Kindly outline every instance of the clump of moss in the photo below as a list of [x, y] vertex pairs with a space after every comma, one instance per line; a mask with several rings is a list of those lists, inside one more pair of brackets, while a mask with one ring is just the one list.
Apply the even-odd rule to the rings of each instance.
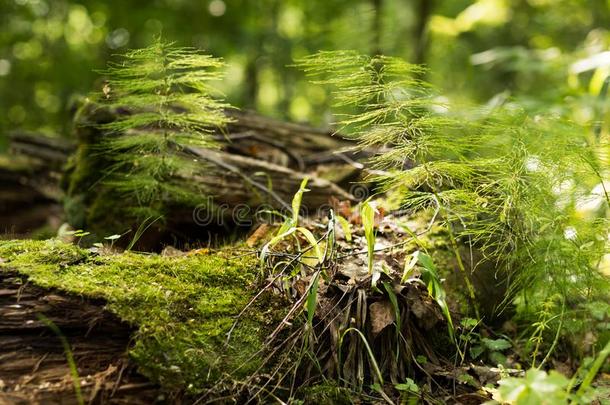
[[308, 387], [302, 390], [303, 399], [301, 403], [308, 403], [322, 405], [348, 405], [357, 402], [354, 397], [355, 393], [347, 388], [341, 387], [330, 381], [325, 383]]
[[0, 268], [15, 270], [29, 277], [30, 281], [42, 287], [59, 289], [69, 293], [105, 300], [110, 311], [138, 328], [131, 354], [144, 374], [169, 389], [185, 389], [193, 393], [200, 392], [221, 377], [229, 375], [236, 379], [244, 378], [260, 366], [261, 356], [257, 355], [262, 347], [269, 317], [262, 311], [254, 310], [242, 317], [233, 332], [230, 342], [226, 344], [226, 334], [234, 323], [235, 317], [255, 294], [256, 260], [252, 257], [233, 258], [225, 249], [211, 254], [183, 257], [166, 257], [128, 252], [111, 255], [99, 255], [73, 245], [54, 240], [38, 241], [0, 241]]

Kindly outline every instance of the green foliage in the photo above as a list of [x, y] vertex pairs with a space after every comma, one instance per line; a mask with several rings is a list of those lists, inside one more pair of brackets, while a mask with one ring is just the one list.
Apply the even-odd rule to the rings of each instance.
[[[595, 64], [610, 45], [610, 14], [605, 0], [539, 1], [468, 0], [449, 2], [427, 2], [423, 9], [418, 2], [406, 3], [402, 0], [338, 0], [323, 3], [304, 0], [267, 0], [263, 1], [223, 0], [200, 2], [163, 0], [158, 7], [144, 7], [136, 0], [7, 0], [0, 3], [0, 25], [4, 27], [0, 42], [0, 111], [0, 131], [21, 127], [68, 134], [71, 103], [75, 95], [87, 92], [95, 78], [91, 70], [103, 65], [110, 55], [126, 48], [148, 46], [152, 36], [161, 32], [178, 42], [208, 49], [214, 54], [225, 56], [232, 69], [222, 87], [234, 105], [252, 107], [264, 113], [299, 120], [323, 121], [329, 101], [326, 94], [310, 87], [299, 73], [287, 67], [294, 55], [303, 55], [321, 49], [350, 48], [365, 53], [379, 52], [410, 57], [431, 67], [430, 81], [450, 92], [449, 97], [485, 101], [497, 94], [521, 96], [531, 105], [549, 105], [561, 110], [571, 110], [576, 118], [585, 119], [599, 107], [592, 94], [597, 94], [607, 72], [607, 64]], [[571, 65], [589, 61], [589, 67], [573, 69]]]
[[[348, 51], [318, 53], [299, 60], [299, 66], [319, 83], [335, 88], [335, 105], [343, 110], [340, 123], [363, 146], [383, 146], [384, 151], [371, 161], [379, 174], [375, 178], [385, 190], [400, 195], [403, 208], [416, 212], [427, 212], [440, 225], [446, 228], [452, 240], [460, 269], [469, 287], [468, 273], [484, 261], [493, 264], [499, 277], [510, 279], [509, 301], [528, 287], [531, 292], [527, 311], [549, 296], [559, 293], [583, 298], [592, 287], [601, 292], [604, 281], [599, 272], [600, 260], [608, 249], [605, 235], [609, 233], [609, 222], [603, 213], [609, 200], [601, 195], [602, 214], [585, 216], [577, 209], [593, 187], [604, 179], [607, 162], [603, 152], [609, 144], [592, 142], [586, 130], [556, 117], [530, 116], [514, 104], [501, 108], [457, 109], [441, 100], [429, 85], [419, 80], [423, 69], [396, 58], [381, 56], [371, 57]], [[458, 252], [458, 242], [471, 251], [478, 250], [484, 258], [467, 269]]]
[[99, 179], [109, 188], [115, 190], [122, 200], [122, 206], [138, 220], [162, 216], [171, 205], [194, 206], [204, 201], [205, 190], [188, 178], [201, 169], [202, 164], [189, 153], [189, 148], [216, 148], [217, 144], [211, 134], [216, 129], [222, 127], [229, 121], [222, 109], [229, 107], [213, 97], [214, 91], [209, 82], [222, 78], [223, 62], [189, 48], [177, 48], [158, 39], [151, 47], [127, 52], [119, 63], [112, 64], [104, 73], [108, 78], [102, 93], [96, 96], [99, 102], [106, 107], [118, 112], [116, 120], [100, 125], [105, 135], [99, 144], [99, 152], [110, 158], [112, 162]]
[[369, 199], [362, 203], [360, 211], [363, 227], [364, 229], [367, 247], [367, 258], [368, 270], [371, 275], [373, 272], [373, 264], [374, 258], [375, 238], [376, 240], [375, 231], [375, 214], [376, 210], [372, 205]]
[[90, 232], [85, 231], [81, 230], [75, 230], [71, 231], [67, 231], [66, 234], [67, 235], [71, 235], [78, 238], [77, 245], [81, 245], [80, 244], [83, 238], [90, 235]]
[[351, 242], [352, 240], [352, 235], [349, 221], [345, 218], [339, 215], [335, 214], [334, 216], [340, 225], [343, 232], [345, 236], [345, 238], [347, 242]]
[[325, 257], [316, 238], [308, 228], [298, 226], [299, 215], [302, 199], [305, 192], [309, 191], [306, 187], [308, 181], [307, 177], [302, 180], [299, 190], [298, 190], [293, 197], [291, 205], [292, 209], [292, 215], [287, 217], [271, 240], [265, 244], [261, 250], [260, 256], [261, 264], [263, 264], [269, 253], [271, 248], [286, 238], [297, 232], [303, 235], [310, 245], [310, 249], [313, 249], [316, 258], [318, 263], [322, 263]]
[[350, 327], [341, 334], [339, 338], [337, 351], [339, 356], [338, 364], [343, 364], [341, 356], [342, 354], [342, 346], [345, 338], [348, 333], [353, 332], [360, 338], [366, 349], [371, 367], [374, 372], [374, 376], [378, 383], [379, 384], [383, 385], [383, 377], [380, 369], [376, 359], [369, 343], [364, 334], [358, 329], [354, 327]]
[[395, 384], [394, 387], [399, 391], [406, 393], [418, 394], [420, 391], [419, 386], [410, 378], [406, 378], [404, 382], [402, 383]]
[[587, 391], [591, 386], [593, 380], [610, 354], [610, 341], [605, 346], [599, 353], [585, 375], [576, 394], [581, 396], [585, 395]]
[[507, 403], [516, 405], [543, 404], [568, 404], [568, 394], [566, 390], [569, 380], [558, 372], [552, 370], [549, 375], [544, 371], [536, 369], [530, 369], [525, 374], [525, 378], [515, 378], [511, 377], [500, 380], [498, 394], [493, 397], [502, 403]]
[[504, 352], [512, 347], [512, 345], [508, 340], [501, 338], [495, 339], [483, 338], [477, 333], [473, 331], [470, 331], [460, 336], [460, 339], [469, 346], [470, 359], [481, 359], [484, 355], [488, 361], [495, 365], [504, 365], [506, 362], [506, 357]]
[[[548, 374], [542, 370], [535, 368], [526, 371], [525, 376], [521, 378], [509, 377], [499, 380], [499, 388], [494, 396], [494, 400], [504, 403], [518, 405], [541, 404], [588, 404], [602, 401], [600, 396], [606, 394], [605, 390], [591, 387], [593, 380], [610, 354], [610, 342], [600, 352], [590, 366], [580, 368], [582, 373], [578, 373], [570, 380], [556, 371], [552, 370]], [[574, 386], [577, 379], [580, 374], [584, 375], [577, 392], [572, 392]]]
[[441, 282], [441, 280], [437, 269], [431, 257], [428, 255], [418, 250], [411, 255], [411, 260], [407, 260], [405, 263], [405, 267], [401, 281], [403, 283], [408, 281], [410, 272], [414, 268], [416, 264], [420, 264], [421, 280], [427, 288], [429, 294], [439, 306], [444, 316], [448, 323], [448, 328], [449, 334], [452, 339], [454, 338], [454, 327], [452, 319], [446, 300], [446, 294]]

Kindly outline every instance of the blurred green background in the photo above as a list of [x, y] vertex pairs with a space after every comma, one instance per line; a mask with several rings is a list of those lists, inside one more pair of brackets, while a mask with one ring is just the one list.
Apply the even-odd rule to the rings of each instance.
[[24, 129], [66, 136], [70, 133], [70, 111], [78, 97], [102, 86], [98, 73], [114, 55], [130, 48], [147, 46], [158, 33], [181, 46], [193, 46], [225, 59], [228, 64], [226, 80], [220, 85], [230, 103], [238, 107], [254, 109], [266, 115], [325, 126], [330, 120], [328, 96], [323, 88], [309, 84], [301, 72], [289, 66], [294, 59], [321, 50], [352, 49], [367, 53], [400, 56], [412, 62], [426, 64], [430, 69], [427, 77], [451, 102], [497, 102], [509, 98], [531, 109], [542, 108], [568, 114], [575, 120], [592, 125], [604, 114], [604, 84], [610, 71], [610, 0], [301, 0], [0, 0], [0, 144], [10, 130]]

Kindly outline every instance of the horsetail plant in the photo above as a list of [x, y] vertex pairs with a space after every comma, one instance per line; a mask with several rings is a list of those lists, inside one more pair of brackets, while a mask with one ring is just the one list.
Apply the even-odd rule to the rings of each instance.
[[103, 174], [102, 182], [118, 192], [126, 209], [132, 213], [135, 219], [155, 218], [163, 215], [169, 206], [178, 205], [194, 206], [203, 202], [206, 191], [187, 178], [201, 169], [202, 165], [188, 153], [189, 148], [217, 148], [218, 144], [211, 135], [215, 130], [226, 125], [229, 121], [223, 110], [229, 106], [215, 97], [216, 92], [210, 83], [222, 78], [223, 62], [194, 49], [177, 47], [158, 38], [150, 47], [127, 52], [118, 63], [111, 64], [103, 73], [108, 78], [102, 92], [95, 97], [100, 104], [118, 114], [114, 121], [99, 125], [105, 136], [100, 143], [100, 151], [111, 158], [111, 165]]
[[413, 213], [427, 213], [437, 225], [445, 228], [467, 289], [467, 294], [476, 313], [477, 299], [471, 275], [483, 262], [488, 264], [498, 285], [505, 279], [509, 286], [503, 303], [513, 302], [527, 293], [525, 286], [536, 293], [526, 299], [528, 313], [535, 313], [537, 306], [556, 293], [584, 296], [603, 283], [598, 267], [602, 256], [607, 252], [606, 237], [609, 233], [609, 222], [604, 214], [585, 219], [576, 211], [579, 203], [607, 172], [607, 164], [586, 130], [556, 117], [529, 114], [512, 104], [506, 106], [456, 109], [441, 100], [428, 84], [420, 80], [422, 68], [392, 57], [363, 55], [350, 51], [321, 52], [298, 60], [297, 64], [317, 83], [334, 87], [335, 107], [342, 111], [339, 125], [343, 132], [358, 140], [362, 147], [375, 146], [384, 151], [371, 160], [375, 170], [374, 180], [386, 191], [399, 196], [402, 208]]

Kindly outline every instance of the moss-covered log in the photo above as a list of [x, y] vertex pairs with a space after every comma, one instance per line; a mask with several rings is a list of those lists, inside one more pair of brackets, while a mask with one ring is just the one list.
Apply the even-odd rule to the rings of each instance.
[[142, 373], [168, 390], [179, 390], [197, 394], [217, 383], [221, 377], [237, 380], [249, 375], [261, 365], [263, 340], [268, 334], [269, 325], [276, 317], [273, 301], [267, 301], [264, 309], [256, 306], [242, 315], [232, 332], [229, 344], [226, 335], [236, 321], [236, 317], [257, 291], [252, 287], [257, 274], [252, 257], [230, 258], [230, 253], [222, 250], [213, 254], [205, 253], [181, 257], [167, 257], [126, 252], [121, 254], [99, 254], [54, 240], [42, 241], [12, 241], [0, 242], [1, 273], [5, 275], [9, 272], [26, 277], [29, 282], [41, 288], [50, 289], [74, 296], [100, 300], [105, 303], [106, 309], [134, 328], [134, 342], [129, 353]]
[[[316, 173], [319, 163], [310, 161], [319, 153], [347, 149], [351, 144], [329, 133], [304, 126], [272, 120], [254, 114], [227, 111], [228, 117], [232, 122], [226, 130], [218, 130], [215, 137], [222, 145], [219, 152], [198, 148], [180, 148], [182, 152], [201, 166], [183, 180], [188, 184], [196, 184], [211, 200], [202, 196], [200, 204], [206, 206], [206, 213], [193, 213], [193, 207], [177, 206], [170, 196], [167, 200], [168, 223], [175, 229], [193, 228], [193, 215], [214, 216], [213, 225], [235, 222], [234, 209], [246, 206], [254, 209], [262, 205], [275, 210], [290, 210], [290, 201], [304, 177], [309, 177], [309, 191], [304, 197], [304, 205], [313, 210], [328, 203], [331, 196], [343, 200], [354, 200], [352, 195], [334, 183], [321, 177]], [[123, 115], [133, 113], [126, 111], [116, 111], [90, 103], [83, 106], [76, 118], [77, 149], [70, 162], [64, 183], [66, 194], [66, 212], [70, 223], [75, 227], [92, 231], [112, 233], [123, 231], [129, 216], [120, 206], [111, 208], [112, 202], [124, 197], [111, 188], [104, 185], [104, 178], [113, 164], [113, 156], [99, 153], [100, 143], [103, 138], [113, 136], [103, 126], [116, 121]], [[338, 170], [343, 176], [332, 179], [343, 183], [358, 176], [359, 170]], [[146, 129], [130, 130], [134, 133], [152, 130]], [[113, 216], [107, 213], [108, 209], [113, 209]], [[339, 166], [351, 166], [343, 161]], [[205, 221], [196, 220], [197, 225]]]
[[41, 288], [30, 282], [26, 276], [3, 269], [0, 273], [0, 403], [7, 405], [46, 404], [74, 404], [78, 403], [70, 368], [61, 339], [48, 325], [55, 325], [69, 343], [70, 353], [76, 364], [83, 401], [92, 404], [123, 404], [146, 405], [168, 396], [161, 392], [159, 386], [137, 372], [133, 361], [129, 359], [127, 353], [135, 329], [104, 309], [104, 301], [69, 294], [56, 289]]

